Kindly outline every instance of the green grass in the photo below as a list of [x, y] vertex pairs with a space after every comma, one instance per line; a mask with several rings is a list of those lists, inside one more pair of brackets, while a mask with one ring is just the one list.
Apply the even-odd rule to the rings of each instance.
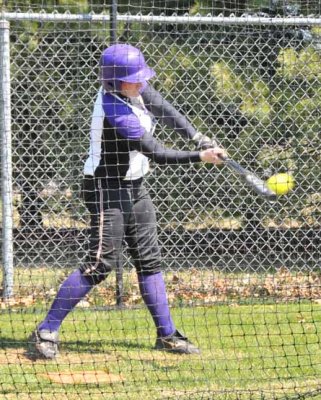
[[[144, 308], [125, 310], [97, 311], [90, 309], [76, 309], [65, 321], [61, 330], [61, 356], [55, 361], [32, 361], [24, 356], [28, 336], [42, 317], [44, 310], [37, 308], [12, 308], [3, 310], [0, 314], [0, 399], [98, 399], [135, 400], [176, 399], [251, 399], [304, 398], [294, 396], [321, 389], [321, 354], [320, 343], [321, 321], [321, 305], [307, 302], [276, 304], [221, 305], [204, 307], [173, 308], [173, 315], [177, 325], [202, 349], [202, 355], [180, 356], [159, 352], [152, 349], [155, 339], [154, 327], [150, 317]], [[52, 382], [46, 375], [51, 372], [65, 373], [94, 370], [106, 371], [117, 376], [122, 375], [123, 380], [112, 384], [61, 384]], [[321, 394], [312, 398], [321, 399]]]

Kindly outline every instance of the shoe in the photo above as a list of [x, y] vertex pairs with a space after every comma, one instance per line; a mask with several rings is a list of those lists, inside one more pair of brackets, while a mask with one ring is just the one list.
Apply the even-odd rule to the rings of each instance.
[[57, 331], [41, 330], [36, 329], [31, 335], [29, 339], [30, 349], [29, 354], [30, 352], [33, 357], [38, 358], [53, 359], [59, 355], [58, 346], [59, 339], [58, 341], [59, 336]]
[[155, 345], [155, 349], [162, 350], [174, 353], [185, 354], [200, 354], [200, 350], [178, 331], [176, 330], [172, 335], [165, 337], [158, 337]]

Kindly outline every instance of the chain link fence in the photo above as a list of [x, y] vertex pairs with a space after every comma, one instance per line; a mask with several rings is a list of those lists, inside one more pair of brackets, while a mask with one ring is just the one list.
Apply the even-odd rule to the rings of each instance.
[[[120, 16], [117, 27], [118, 40], [139, 46], [158, 75], [153, 81], [154, 86], [187, 117], [197, 129], [221, 143], [228, 151], [231, 157], [264, 179], [278, 172], [293, 173], [296, 184], [292, 191], [271, 204], [257, 196], [224, 166], [219, 168], [201, 165], [163, 166], [154, 165], [146, 180], [157, 210], [160, 238], [171, 303], [182, 306], [229, 304], [256, 299], [283, 300], [320, 299], [320, 274], [321, 179], [320, 140], [321, 21], [316, 17], [295, 16], [275, 17], [274, 24], [270, 15], [256, 9], [256, 14], [247, 11], [242, 17], [228, 16], [215, 18], [197, 16], [142, 16], [137, 14]], [[83, 165], [88, 153], [91, 112], [98, 87], [98, 62], [102, 51], [110, 42], [109, 17], [96, 15], [50, 14], [4, 14], [10, 21], [11, 116], [12, 150], [13, 203], [10, 207], [13, 226], [13, 262], [15, 274], [14, 289], [19, 305], [31, 305], [40, 313], [52, 298], [52, 288], [58, 286], [68, 270], [81, 265], [86, 253], [89, 223], [89, 217], [80, 198]], [[130, 306], [137, 305], [136, 291], [132, 287], [132, 264], [125, 251], [124, 267], [126, 275], [121, 294], [123, 304]], [[192, 149], [194, 145], [159, 124], [155, 135], [169, 147]], [[89, 307], [111, 306], [115, 303], [114, 286], [110, 282], [89, 300]], [[312, 359], [312, 373], [314, 379], [320, 366], [320, 360]], [[29, 331], [33, 321], [29, 318], [21, 331]], [[268, 389], [274, 393], [284, 391], [273, 385]], [[245, 393], [257, 393], [250, 384]], [[206, 381], [208, 392], [217, 390]], [[242, 376], [239, 368], [235, 367], [234, 374]], [[269, 379], [280, 380], [282, 373]], [[291, 393], [304, 386], [301, 382]], [[316, 378], [312, 387], [320, 386]], [[316, 343], [317, 329], [315, 324], [314, 337]]]
[[[198, 129], [219, 141], [235, 159], [265, 179], [277, 172], [292, 172], [297, 180], [295, 189], [272, 206], [251, 193], [224, 168], [219, 169], [196, 166], [160, 167], [155, 165], [148, 179], [157, 207], [161, 238], [167, 266], [181, 265], [187, 254], [197, 263], [215, 265], [212, 259], [219, 251], [231, 258], [231, 268], [248, 265], [247, 255], [255, 267], [265, 269], [289, 263], [291, 267], [313, 267], [319, 250], [313, 244], [313, 234], [320, 228], [319, 157], [319, 111], [318, 86], [320, 76], [318, 27], [256, 25], [218, 24], [187, 23], [137, 24], [129, 21], [126, 28], [120, 28], [119, 37], [142, 48], [149, 62], [158, 72], [153, 83]], [[22, 23], [11, 21], [12, 121], [14, 196], [15, 260], [16, 265], [53, 265], [62, 267], [80, 262], [83, 252], [87, 217], [79, 198], [83, 164], [87, 154], [89, 125], [93, 102], [99, 85], [97, 65], [101, 52], [109, 43], [108, 22], [32, 21], [32, 15]], [[191, 148], [190, 144], [159, 125], [156, 135], [169, 145], [179, 148]], [[312, 251], [304, 251], [310, 246]]]

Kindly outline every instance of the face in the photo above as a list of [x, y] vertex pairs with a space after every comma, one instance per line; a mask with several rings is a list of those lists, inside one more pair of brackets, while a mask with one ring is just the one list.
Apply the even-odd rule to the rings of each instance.
[[143, 86], [143, 83], [135, 83], [125, 82], [121, 82], [120, 88], [120, 92], [123, 96], [128, 97], [136, 97], [140, 96], [140, 90]]

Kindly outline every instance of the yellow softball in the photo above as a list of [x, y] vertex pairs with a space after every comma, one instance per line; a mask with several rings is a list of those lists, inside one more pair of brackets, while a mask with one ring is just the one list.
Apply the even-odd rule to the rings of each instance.
[[286, 194], [295, 187], [295, 183], [294, 179], [292, 175], [287, 173], [279, 173], [272, 176], [268, 179], [266, 183], [269, 189], [271, 190], [278, 195], [282, 195]]

